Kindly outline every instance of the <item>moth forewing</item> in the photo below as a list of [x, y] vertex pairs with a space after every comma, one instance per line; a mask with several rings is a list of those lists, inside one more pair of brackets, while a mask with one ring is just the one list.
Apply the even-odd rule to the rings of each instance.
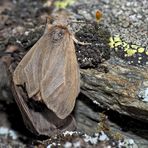
[[36, 43], [28, 52], [23, 58], [17, 66], [13, 74], [13, 80], [16, 85], [24, 85], [25, 83], [26, 88], [29, 98], [30, 98], [36, 94], [38, 91], [39, 93], [39, 80], [41, 61], [41, 56], [44, 51], [44, 46], [48, 46], [48, 41], [46, 37], [47, 31], [48, 29], [49, 31], [49, 27], [47, 24], [46, 27], [44, 34]]
[[[67, 102], [68, 110], [65, 111], [66, 114], [66, 111], [68, 115], [68, 111], [69, 110], [72, 109], [73, 109], [75, 104], [75, 99], [77, 96], [80, 90], [80, 78], [79, 67], [78, 65], [74, 47], [73, 40], [71, 40], [71, 43], [67, 49], [68, 50], [67, 55], [68, 59], [67, 57], [67, 62], [66, 67], [67, 65], [66, 77], [65, 75], [67, 81], [66, 85], [68, 86], [67, 91], [69, 88], [69, 93], [67, 92], [68, 93], [67, 98]], [[64, 112], [63, 113], [64, 115]]]
[[[52, 59], [52, 64], [44, 65], [48, 71], [46, 69], [46, 73], [45, 76], [47, 76], [43, 78], [41, 82], [41, 95], [45, 103], [48, 107], [49, 108], [54, 111], [57, 116], [62, 119], [63, 119], [69, 115], [73, 109], [75, 102], [75, 100], [79, 92], [79, 68], [77, 62], [74, 45], [73, 41], [70, 34], [67, 29], [68, 28], [64, 28], [64, 32], [62, 40], [59, 45], [59, 46], [51, 50], [55, 51], [54, 52], [54, 55], [53, 55], [49, 53], [51, 57], [48, 59]], [[60, 26], [58, 29], [62, 29]], [[76, 93], [71, 93], [74, 92]]]
[[64, 78], [65, 76], [65, 82], [63, 86], [64, 89], [68, 91], [63, 92], [63, 98], [59, 98], [59, 99], [61, 103], [57, 109], [57, 114], [60, 118], [64, 118], [73, 110], [75, 103], [76, 98], [79, 92], [80, 82], [79, 81], [79, 68], [77, 62], [76, 56], [75, 53], [75, 49], [73, 44], [73, 40], [71, 40], [67, 46], [66, 50], [65, 69], [65, 73]]

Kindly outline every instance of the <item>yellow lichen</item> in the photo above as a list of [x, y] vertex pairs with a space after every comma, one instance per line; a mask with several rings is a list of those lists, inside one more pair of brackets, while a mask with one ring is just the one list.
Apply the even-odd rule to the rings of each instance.
[[64, 9], [68, 6], [74, 4], [74, 2], [77, 0], [61, 0], [57, 1], [53, 4], [58, 8], [63, 8]]
[[124, 138], [122, 134], [118, 132], [114, 132], [110, 127], [109, 120], [108, 122], [108, 117], [103, 113], [99, 113], [100, 118], [100, 122], [98, 124], [97, 128], [97, 132], [99, 132], [103, 131], [106, 135], [112, 139], [116, 140], [117, 141], [122, 140]]
[[120, 45], [122, 45], [122, 42], [118, 42], [113, 45], [116, 47]]
[[127, 51], [126, 51], [128, 56], [133, 56], [137, 51], [138, 50], [131, 49], [127, 49]]
[[114, 38], [114, 42], [122, 42], [121, 37], [120, 39], [119, 35], [116, 35]]
[[112, 135], [114, 140], [119, 141], [119, 140], [123, 140], [123, 138], [124, 138], [122, 134], [118, 132], [117, 132]]
[[147, 65], [148, 63], [148, 50], [145, 49], [145, 48], [135, 44], [128, 43], [122, 40], [119, 35], [115, 35], [117, 36], [110, 37], [109, 42], [109, 47], [113, 49], [116, 54], [117, 52], [117, 56], [125, 60], [130, 64], [136, 65], [138, 64], [143, 65]]
[[109, 45], [112, 49], [113, 47], [114, 49], [114, 41], [112, 37], [110, 37], [109, 42], [110, 40]]
[[138, 52], [141, 53], [145, 52], [144, 51], [144, 48], [140, 47], [139, 49], [138, 47]]
[[136, 49], [140, 46], [136, 45], [133, 45], [135, 44], [131, 45], [132, 48]]
[[126, 47], [128, 44], [126, 42], [122, 42], [123, 47]]

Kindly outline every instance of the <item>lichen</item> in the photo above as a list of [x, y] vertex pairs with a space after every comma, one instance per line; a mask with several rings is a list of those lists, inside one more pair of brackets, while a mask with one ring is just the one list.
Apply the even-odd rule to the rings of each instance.
[[69, 6], [73, 4], [75, 4], [73, 3], [77, 0], [59, 0], [57, 1], [53, 4], [57, 7], [55, 8], [63, 8], [64, 9]]
[[109, 42], [110, 40], [109, 44], [110, 48], [115, 52], [118, 57], [128, 62], [128, 64], [135, 65], [140, 65], [145, 66], [143, 65], [148, 65], [148, 52], [145, 47], [143, 47], [139, 45], [134, 44], [126, 42], [122, 39], [121, 38], [119, 35], [115, 35], [117, 36], [110, 37]]

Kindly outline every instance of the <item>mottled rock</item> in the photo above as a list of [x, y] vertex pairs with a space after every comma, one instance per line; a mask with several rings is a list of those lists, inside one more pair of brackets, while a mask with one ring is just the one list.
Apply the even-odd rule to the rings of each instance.
[[81, 69], [81, 77], [82, 83], [81, 88], [81, 92], [94, 101], [97, 101], [99, 105], [100, 106], [104, 108], [108, 108], [118, 112], [122, 114], [127, 115], [134, 118], [148, 122], [148, 103], [142, 101], [142, 97], [141, 99], [138, 94], [140, 93], [142, 89], [146, 89], [148, 86], [148, 74], [147, 76], [148, 71], [147, 67], [139, 67], [128, 65], [122, 61], [118, 59], [118, 60], [113, 57], [111, 59], [103, 63], [104, 66], [108, 68], [108, 72], [106, 73], [98, 71], [94, 69]]

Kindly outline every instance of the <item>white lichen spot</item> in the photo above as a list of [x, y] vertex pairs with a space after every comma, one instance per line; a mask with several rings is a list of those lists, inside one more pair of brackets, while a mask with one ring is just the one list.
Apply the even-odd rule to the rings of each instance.
[[64, 148], [71, 148], [72, 147], [72, 143], [71, 142], [67, 142], [64, 144]]
[[21, 41], [17, 40], [16, 39], [16, 43], [21, 44]]
[[99, 136], [99, 140], [102, 141], [109, 140], [108, 136], [102, 131], [101, 132]]
[[24, 35], [25, 34], [27, 37], [29, 35], [29, 31], [25, 31]]
[[57, 144], [53, 142], [53, 143], [48, 145], [46, 148], [59, 147], [62, 145], [59, 143]]
[[101, 104], [99, 103], [95, 100], [93, 100], [93, 103], [99, 105]]
[[80, 141], [76, 141], [78, 142], [73, 143], [74, 148], [80, 148], [81, 146], [81, 145]]
[[50, 144], [45, 148], [51, 148], [52, 146], [52, 144]]
[[139, 95], [140, 99], [141, 97], [143, 102], [148, 102], [148, 88], [144, 88], [146, 89], [143, 89], [140, 91], [138, 97]]
[[121, 142], [120, 140], [118, 143], [118, 147], [120, 148], [124, 147], [129, 148], [138, 148], [138, 147], [134, 141], [133, 139], [123, 139], [125, 140]]
[[70, 136], [74, 134], [78, 134], [78, 132], [76, 131], [67, 131], [63, 132], [63, 134], [64, 136], [69, 135], [70, 135]]
[[8, 129], [10, 128], [4, 127], [0, 127], [0, 135], [9, 136], [14, 140], [16, 140], [18, 137], [17, 133], [15, 131]]
[[90, 142], [92, 144], [97, 144], [98, 140], [98, 137], [92, 137], [86, 134], [84, 136], [84, 141], [86, 142]]

